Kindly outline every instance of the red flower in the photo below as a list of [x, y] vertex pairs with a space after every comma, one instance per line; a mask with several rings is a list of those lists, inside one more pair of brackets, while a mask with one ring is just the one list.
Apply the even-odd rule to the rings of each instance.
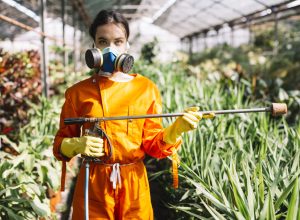
[[6, 134], [12, 131], [13, 130], [15, 130], [11, 127], [5, 127], [2, 131], [3, 134]]

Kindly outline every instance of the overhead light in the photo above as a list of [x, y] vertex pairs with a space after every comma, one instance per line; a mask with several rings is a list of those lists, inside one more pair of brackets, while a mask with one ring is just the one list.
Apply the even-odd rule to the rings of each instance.
[[298, 0], [288, 3], [286, 7], [289, 8], [295, 7], [300, 5], [300, 0]]
[[271, 14], [272, 12], [272, 10], [271, 9], [267, 9], [261, 12], [260, 13], [261, 16], [265, 16]]
[[13, 7], [30, 17], [36, 21], [39, 22], [40, 20], [39, 16], [29, 9], [21, 5], [20, 4], [13, 0], [1, 0], [4, 2], [9, 5]]
[[246, 22], [248, 19], [245, 17], [244, 16], [241, 20], [242, 22]]

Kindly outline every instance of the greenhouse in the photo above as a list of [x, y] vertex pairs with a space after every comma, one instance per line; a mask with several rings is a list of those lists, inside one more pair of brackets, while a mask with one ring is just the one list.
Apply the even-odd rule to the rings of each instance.
[[277, 219], [300, 220], [300, 0], [76, 0], [0, 0], [0, 218], [6, 220], [40, 219], [84, 219], [199, 219], [234, 220]]

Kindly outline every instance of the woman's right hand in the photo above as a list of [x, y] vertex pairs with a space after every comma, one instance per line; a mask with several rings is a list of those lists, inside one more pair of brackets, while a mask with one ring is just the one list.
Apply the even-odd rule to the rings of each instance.
[[71, 158], [77, 155], [77, 154], [81, 154], [86, 156], [95, 157], [99, 157], [104, 156], [104, 154], [103, 139], [99, 137], [87, 136], [83, 136], [78, 138], [77, 137], [71, 138], [64, 138], [61, 145], [61, 153], [66, 156], [66, 157]]

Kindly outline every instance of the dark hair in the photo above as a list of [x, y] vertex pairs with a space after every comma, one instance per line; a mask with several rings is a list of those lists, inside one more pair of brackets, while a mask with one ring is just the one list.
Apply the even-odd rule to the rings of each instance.
[[91, 37], [95, 40], [96, 31], [98, 26], [104, 25], [110, 23], [119, 23], [123, 25], [125, 29], [126, 33], [126, 37], [128, 40], [129, 36], [129, 27], [128, 22], [125, 17], [121, 14], [117, 12], [113, 11], [101, 10], [93, 21], [89, 29], [89, 33]]

